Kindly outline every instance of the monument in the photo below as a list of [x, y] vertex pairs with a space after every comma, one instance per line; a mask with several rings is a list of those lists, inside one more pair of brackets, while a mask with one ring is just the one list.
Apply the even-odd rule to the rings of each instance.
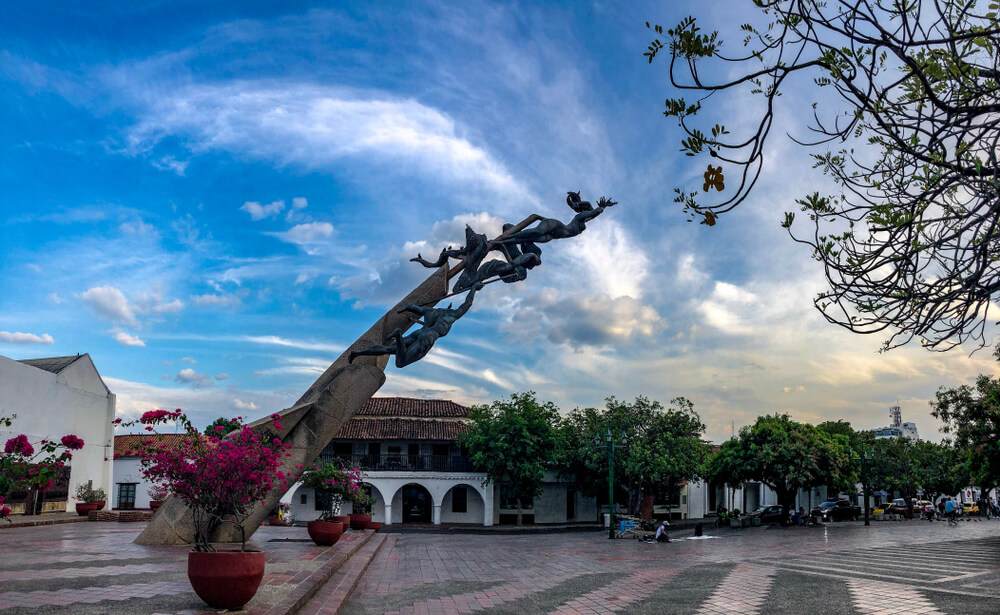
[[[541, 264], [541, 249], [534, 244], [579, 235], [586, 227], [586, 223], [617, 202], [601, 197], [596, 208], [580, 198], [579, 192], [568, 192], [567, 203], [578, 214], [568, 223], [534, 214], [516, 225], [505, 225], [501, 235], [492, 241], [467, 226], [465, 247], [456, 250], [444, 249], [436, 262], [425, 261], [419, 254], [412, 260], [435, 270], [429, 277], [382, 317], [335, 360], [294, 405], [278, 412], [283, 431], [275, 435], [291, 446], [282, 468], [289, 476], [289, 488], [301, 473], [296, 467], [311, 464], [340, 429], [384, 384], [389, 355], [394, 355], [397, 367], [402, 368], [424, 357], [471, 306], [476, 295], [485, 285], [499, 280], [509, 284], [524, 280], [528, 270]], [[193, 542], [193, 526], [188, 508], [178, 499], [171, 497], [162, 505], [157, 514], [135, 541], [139, 544], [187, 544]], [[245, 525], [250, 535], [258, 528], [286, 491], [280, 486], [270, 492], [261, 505], [257, 506]], [[237, 542], [241, 539], [230, 524], [224, 524], [212, 538], [213, 542]], [[458, 308], [434, 308], [440, 301], [463, 292], [468, 293]], [[267, 417], [250, 424], [256, 429], [267, 430], [274, 421]], [[492, 250], [499, 252], [503, 259], [482, 262]], [[417, 322], [422, 326], [409, 335], [405, 333]], [[449, 291], [449, 282], [456, 276], [460, 277]], [[449, 268], [449, 259], [459, 259], [458, 263]]]

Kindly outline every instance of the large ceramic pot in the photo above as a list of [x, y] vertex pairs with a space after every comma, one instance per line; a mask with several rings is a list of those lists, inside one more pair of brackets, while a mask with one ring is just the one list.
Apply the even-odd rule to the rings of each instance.
[[357, 530], [361, 530], [365, 529], [365, 524], [371, 521], [371, 514], [366, 514], [357, 513], [349, 515], [351, 529]]
[[97, 503], [88, 503], [80, 502], [75, 505], [75, 508], [78, 515], [82, 516], [86, 516], [92, 511], [98, 510]]
[[339, 540], [342, 535], [344, 527], [343, 523], [328, 521], [312, 521], [307, 524], [307, 530], [310, 537], [317, 545], [324, 546], [329, 546], [334, 544]]
[[188, 578], [195, 592], [209, 607], [233, 610], [237, 610], [251, 600], [256, 593], [264, 575], [265, 565], [265, 553], [260, 551], [247, 551], [201, 552], [191, 551], [188, 560]]
[[96, 510], [100, 511], [101, 510], [105, 507], [107, 501], [101, 500], [100, 501], [96, 501], [92, 503], [96, 505]]
[[344, 524], [345, 528], [350, 526], [350, 515], [340, 515], [338, 516], [333, 516], [333, 521], [338, 522]]

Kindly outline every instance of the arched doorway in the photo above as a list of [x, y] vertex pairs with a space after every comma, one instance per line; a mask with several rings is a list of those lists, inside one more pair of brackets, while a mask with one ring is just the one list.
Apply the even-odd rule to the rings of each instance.
[[402, 523], [432, 523], [433, 500], [428, 490], [422, 486], [417, 484], [409, 484], [402, 487], [401, 491], [402, 517]]

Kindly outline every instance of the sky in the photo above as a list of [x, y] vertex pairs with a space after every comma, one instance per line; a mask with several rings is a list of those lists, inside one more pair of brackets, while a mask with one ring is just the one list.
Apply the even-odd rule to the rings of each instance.
[[[769, 143], [763, 176], [752, 198], [713, 227], [686, 223], [672, 190], [699, 186], [704, 163], [681, 155], [677, 125], [661, 115], [668, 88], [665, 62], [646, 64], [647, 20], [669, 27], [690, 13], [738, 43], [739, 8], [733, 3], [675, 2], [427, 3], [176, 2], [52, 3], [7, 7], [0, 28], [0, 255], [0, 355], [16, 359], [89, 353], [126, 418], [154, 408], [183, 408], [199, 426], [225, 415], [257, 418], [291, 405], [346, 347], [431, 272], [407, 259], [463, 244], [465, 224], [491, 235], [533, 213], [568, 221], [567, 190], [593, 201], [603, 195], [619, 201], [578, 237], [543, 245], [543, 264], [519, 284], [490, 284], [477, 296], [473, 308], [422, 361], [398, 370], [391, 362], [381, 394], [485, 403], [528, 389], [562, 408], [601, 407], [606, 397], [690, 398], [716, 442], [765, 413], [784, 412], [801, 421], [848, 420], [857, 428], [883, 427], [893, 404], [930, 439], [941, 438], [928, 404], [938, 387], [965, 384], [997, 368], [989, 350], [933, 353], [913, 345], [879, 355], [882, 337], [857, 335], [825, 322], [810, 301], [825, 285], [821, 268], [778, 225], [795, 200], [825, 183], [801, 149], [783, 136], [801, 134], [800, 113], [810, 102], [810, 80], [790, 84]], [[750, 126], [755, 108], [743, 98], [713, 101], [731, 131]]]

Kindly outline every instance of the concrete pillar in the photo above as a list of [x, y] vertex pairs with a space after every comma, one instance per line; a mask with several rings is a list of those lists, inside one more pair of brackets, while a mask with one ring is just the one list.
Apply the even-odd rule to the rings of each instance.
[[392, 525], [392, 508], [391, 503], [385, 503], [384, 510], [384, 518], [383, 525]]
[[435, 525], [441, 525], [441, 504], [433, 504], [432, 523]]

